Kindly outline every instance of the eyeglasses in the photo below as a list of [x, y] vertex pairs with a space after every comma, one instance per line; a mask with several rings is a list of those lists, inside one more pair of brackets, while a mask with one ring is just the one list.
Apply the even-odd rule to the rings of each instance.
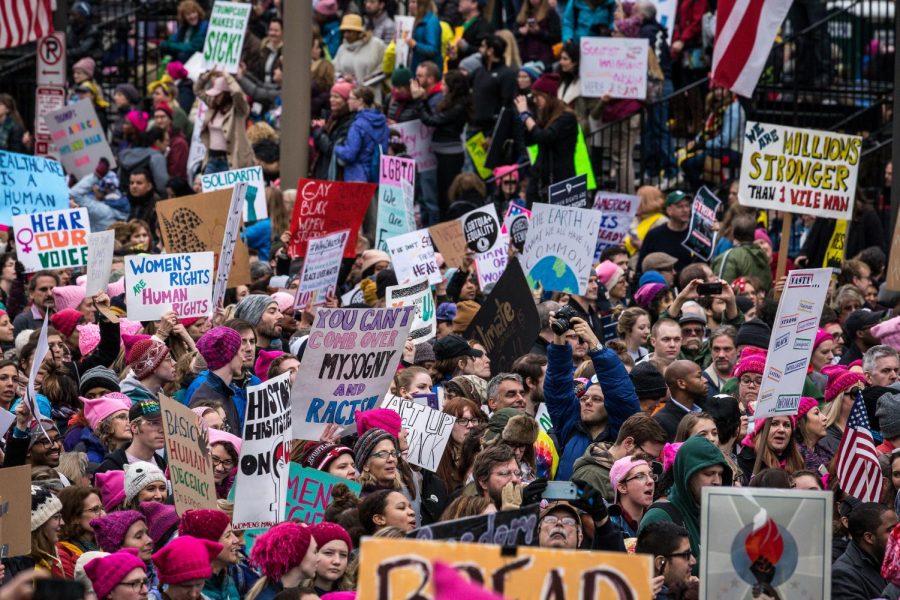
[[515, 477], [521, 477], [522, 473], [520, 470], [515, 470], [504, 469], [493, 472], [495, 473], [492, 474], [502, 478]]
[[89, 513], [95, 515], [100, 515], [104, 510], [103, 506], [101, 505], [97, 505], [83, 511], [82, 514]]
[[59, 444], [61, 443], [61, 439], [59, 435], [55, 437], [44, 437], [36, 441], [35, 445], [39, 444], [43, 446], [48, 447]]
[[398, 452], [394, 450], [389, 451], [383, 451], [372, 453], [371, 456], [377, 458], [381, 460], [386, 460], [389, 458], [398, 458]]
[[455, 420], [456, 424], [465, 426], [466, 427], [474, 426], [480, 424], [480, 419], [474, 418], [467, 419], [467, 418], [460, 417]]
[[221, 466], [227, 469], [229, 469], [233, 467], [235, 463], [230, 459], [222, 460], [214, 456], [212, 458], [212, 463], [213, 467]]
[[117, 586], [124, 586], [129, 587], [135, 592], [139, 592], [145, 587], [149, 587], [149, 579], [145, 578], [129, 581], [121, 581]]
[[682, 328], [682, 332], [683, 336], [687, 335], [692, 336], [702, 336], [705, 331], [703, 328]]
[[653, 481], [656, 482], [658, 478], [655, 473], [640, 473], [625, 479], [622, 483], [626, 483], [630, 481], [635, 480], [642, 483], [646, 482], [648, 478]]
[[675, 553], [668, 555], [667, 554], [668, 558], [677, 558], [675, 557], [681, 558], [687, 561], [689, 561], [693, 555], [691, 550], [687, 550], [679, 553]]
[[762, 377], [740, 377], [740, 383], [746, 385], [753, 385], [757, 387], [761, 386], [762, 382]]
[[552, 527], [558, 524], [560, 524], [565, 527], [574, 527], [577, 523], [576, 519], [572, 517], [558, 517], [554, 515], [547, 515], [543, 520], [543, 522]]

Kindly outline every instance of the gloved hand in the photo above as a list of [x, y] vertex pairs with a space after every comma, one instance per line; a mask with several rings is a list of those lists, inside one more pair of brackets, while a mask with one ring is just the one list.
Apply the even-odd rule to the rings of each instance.
[[523, 505], [527, 506], [538, 503], [540, 502], [547, 486], [547, 478], [538, 478], [524, 488], [523, 493]]
[[523, 487], [521, 483], [517, 483], [510, 481], [501, 489], [501, 499], [502, 503], [501, 507], [501, 511], [508, 510], [516, 510], [520, 508], [522, 504]]
[[609, 510], [605, 501], [600, 492], [591, 486], [582, 483], [578, 483], [581, 493], [579, 498], [572, 502], [573, 505], [583, 510], [590, 515], [594, 522], [599, 523], [605, 520], [609, 515]]

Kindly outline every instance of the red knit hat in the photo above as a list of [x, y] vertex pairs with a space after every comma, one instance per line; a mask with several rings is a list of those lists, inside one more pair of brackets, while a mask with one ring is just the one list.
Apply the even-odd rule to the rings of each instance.
[[557, 95], [561, 80], [559, 73], [543, 73], [532, 85], [531, 88], [532, 92], [541, 92], [555, 98]]
[[865, 387], [867, 383], [864, 374], [858, 372], [850, 371], [848, 367], [844, 365], [831, 365], [823, 368], [822, 373], [828, 377], [825, 394], [825, 401], [830, 402], [843, 392], [857, 384]]
[[293, 522], [285, 522], [274, 526], [257, 538], [251, 550], [250, 563], [255, 566], [259, 567], [263, 575], [274, 581], [280, 581], [285, 574], [293, 568], [301, 564], [309, 548], [312, 538], [310, 529]]
[[229, 526], [230, 519], [224, 511], [211, 509], [197, 509], [185, 511], [182, 515], [179, 530], [179, 535], [188, 535], [198, 538], [217, 542]]
[[158, 571], [160, 582], [164, 584], [178, 584], [195, 580], [208, 579], [212, 574], [211, 562], [222, 552], [223, 545], [215, 542], [190, 536], [181, 536], [169, 542], [152, 556], [152, 560]]
[[353, 551], [353, 545], [350, 537], [345, 528], [335, 523], [323, 521], [310, 527], [310, 531], [317, 544], [319, 550], [326, 544], [332, 541], [337, 540], [345, 542], [349, 551]]
[[52, 315], [50, 319], [52, 326], [62, 333], [65, 337], [69, 337], [75, 329], [79, 322], [84, 316], [81, 312], [71, 308], [66, 308]]
[[169, 349], [164, 343], [154, 338], [138, 341], [127, 354], [127, 362], [131, 367], [137, 379], [143, 379], [153, 373], [169, 354]]
[[357, 425], [357, 432], [360, 437], [367, 431], [374, 428], [382, 429], [386, 431], [396, 438], [399, 435], [402, 424], [402, 420], [399, 414], [394, 410], [382, 408], [376, 408], [366, 411], [356, 412], [355, 417]]

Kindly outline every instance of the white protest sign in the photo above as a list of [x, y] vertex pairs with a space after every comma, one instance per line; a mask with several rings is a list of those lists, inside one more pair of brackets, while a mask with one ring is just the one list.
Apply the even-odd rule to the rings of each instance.
[[238, 472], [235, 483], [235, 500], [232, 524], [237, 529], [270, 527], [284, 520], [292, 440], [291, 411], [291, 392], [290, 371], [247, 389], [247, 402]]
[[396, 308], [413, 306], [415, 310], [415, 317], [408, 337], [412, 338], [415, 344], [426, 342], [436, 335], [436, 308], [430, 286], [426, 277], [408, 284], [404, 284], [387, 287], [385, 301], [387, 307]]
[[835, 219], [852, 219], [862, 141], [861, 137], [816, 130], [804, 129], [748, 121], [746, 125], [740, 173], [739, 200], [740, 204], [761, 209], [768, 209]]
[[404, 34], [412, 37], [415, 24], [415, 17], [411, 16], [403, 16], [397, 15], [394, 17], [395, 29], [395, 69], [401, 66], [408, 67], [410, 62], [410, 49], [404, 39]]
[[451, 435], [455, 420], [452, 415], [436, 410], [418, 402], [407, 400], [390, 394], [385, 400], [381, 407], [393, 410], [401, 416], [402, 427], [407, 430], [408, 451], [407, 460], [412, 464], [432, 472], [436, 471]]
[[213, 280], [213, 251], [192, 253], [155, 255], [131, 255], [125, 257], [125, 288], [128, 319], [135, 321], [154, 321], [170, 310], [175, 312], [179, 318], [207, 316], [211, 314], [211, 300]]
[[26, 394], [23, 400], [27, 405], [30, 411], [32, 416], [37, 422], [45, 437], [49, 438], [42, 422], [45, 419], [49, 419], [50, 415], [45, 416], [41, 413], [39, 404], [37, 403], [35, 384], [37, 375], [49, 351], [48, 334], [49, 310], [45, 314], [37, 345], [33, 357], [28, 381], [26, 389]]
[[540, 282], [544, 289], [582, 295], [586, 293], [591, 272], [601, 214], [596, 210], [537, 203], [534, 203], [528, 233], [520, 260], [529, 285], [533, 289]]
[[614, 98], [644, 100], [646, 96], [649, 44], [647, 39], [641, 38], [606, 37], [582, 37], [580, 41], [581, 55], [579, 66], [582, 96], [587, 97], [601, 97], [609, 95]]
[[505, 270], [508, 259], [507, 243], [508, 237], [503, 235], [501, 231], [501, 226], [494, 203], [489, 203], [484, 206], [466, 213], [459, 219], [462, 224], [465, 241], [469, 249], [475, 252], [475, 262], [480, 286], [483, 290], [497, 282]]
[[406, 154], [415, 161], [419, 173], [437, 169], [437, 160], [432, 148], [432, 141], [433, 129], [423, 124], [419, 119], [394, 124], [391, 129], [398, 131], [406, 148]]
[[308, 240], [308, 248], [300, 276], [300, 281], [294, 304], [294, 309], [303, 309], [311, 303], [315, 306], [324, 304], [327, 296], [335, 293], [345, 245], [350, 234], [350, 230], [343, 230], [321, 237]]
[[636, 196], [602, 191], [598, 191], [595, 196], [593, 208], [601, 211], [602, 216], [598, 233], [597, 245], [594, 257], [595, 261], [599, 260], [600, 255], [605, 248], [613, 246], [624, 246], [624, 241], [640, 203], [640, 198]]
[[386, 241], [394, 236], [407, 233], [415, 229], [414, 196], [414, 186], [416, 170], [415, 162], [411, 159], [387, 155], [381, 155], [380, 160], [378, 196], [378, 209], [376, 231], [376, 248], [386, 251], [388, 247]]
[[387, 244], [391, 259], [391, 263], [401, 284], [404, 284], [427, 276], [429, 284], [435, 285], [441, 282], [442, 276], [436, 260], [435, 253], [429, 232], [427, 228], [396, 236], [388, 240]]
[[797, 414], [814, 342], [830, 281], [831, 268], [821, 268], [790, 271], [780, 300], [771, 337], [756, 408], [752, 419], [758, 420], [773, 416], [788, 416]]
[[240, 237], [240, 228], [244, 212], [245, 200], [251, 186], [246, 183], [237, 183], [233, 188], [232, 195], [217, 266], [212, 298], [212, 309], [215, 310], [224, 300], [231, 268], [233, 263], [233, 256], [237, 242]]
[[85, 297], [92, 297], [97, 294], [106, 292], [110, 274], [115, 244], [115, 230], [106, 230], [98, 232], [93, 232], [88, 235], [87, 274], [85, 292]]
[[57, 211], [15, 215], [11, 218], [16, 242], [17, 257], [27, 272], [63, 269], [87, 264], [88, 244], [88, 235], [91, 231], [87, 208], [76, 208]]
[[358, 283], [355, 287], [341, 296], [341, 306], [347, 306], [351, 304], [356, 304], [364, 302], [364, 294]]
[[243, 222], [251, 223], [268, 218], [264, 178], [261, 166], [255, 166], [242, 169], [211, 174], [201, 175], [201, 182], [202, 192], [206, 192], [226, 188], [231, 188], [240, 183], [246, 184], [247, 189], [244, 195], [243, 210]]
[[[189, 181], [193, 181], [194, 177], [199, 171], [206, 157], [206, 148], [203, 143], [201, 137], [201, 133], [202, 127], [195, 127], [193, 130], [190, 145], [187, 166]], [[196, 123], [202, 123], [208, 108], [204, 101], [197, 99], [197, 110]], [[195, 57], [199, 55], [196, 52]]]
[[214, 5], [210, 17], [203, 49], [203, 66], [204, 70], [218, 69], [232, 74], [238, 72], [243, 48], [243, 43], [252, 5], [248, 3], [229, 2], [221, 0], [217, 0]]
[[69, 174], [74, 174], [78, 180], [94, 171], [100, 158], [108, 158], [111, 167], [116, 167], [116, 161], [94, 107], [90, 100], [82, 100], [46, 114], [44, 118], [52, 140], [57, 149], [61, 162]]
[[318, 309], [291, 395], [293, 415], [292, 421], [293, 439], [318, 440], [329, 424], [347, 427], [355, 427], [355, 413], [375, 407], [389, 389], [415, 316], [413, 307], [398, 308], [346, 309]]

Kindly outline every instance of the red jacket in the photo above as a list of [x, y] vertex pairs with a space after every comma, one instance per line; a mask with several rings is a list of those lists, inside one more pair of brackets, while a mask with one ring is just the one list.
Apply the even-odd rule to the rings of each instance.
[[680, 0], [678, 6], [676, 14], [675, 25], [673, 33], [673, 45], [675, 41], [681, 41], [685, 47], [696, 47], [701, 45], [702, 39], [702, 17], [708, 10], [708, 0]]

